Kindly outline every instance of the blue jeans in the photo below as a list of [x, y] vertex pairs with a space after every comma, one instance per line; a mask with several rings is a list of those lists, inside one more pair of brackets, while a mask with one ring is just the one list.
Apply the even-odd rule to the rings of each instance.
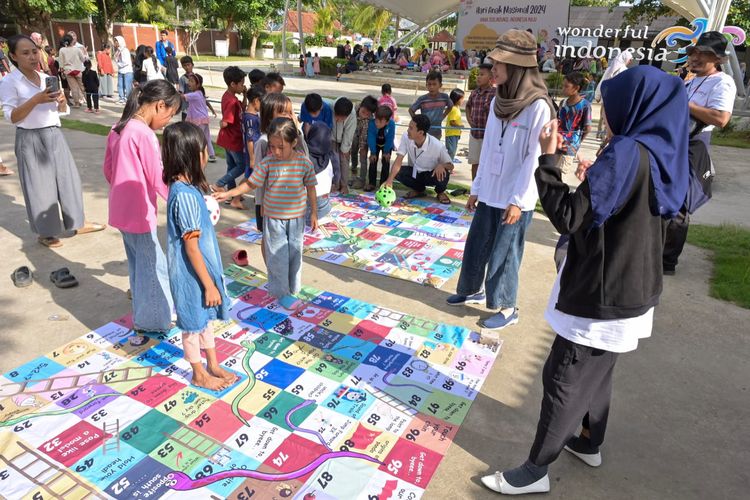
[[244, 155], [242, 151], [237, 152], [233, 151], [225, 150], [226, 155], [227, 173], [216, 182], [216, 185], [220, 187], [227, 187], [227, 189], [232, 189], [236, 187], [235, 179], [244, 174], [245, 170], [244, 161]]
[[167, 263], [166, 257], [158, 240], [155, 229], [151, 232], [139, 234], [121, 231], [125, 248], [128, 264], [130, 286], [132, 298], [133, 322], [135, 329], [152, 332], [165, 332], [171, 329], [171, 319], [173, 308], [173, 302], [170, 290]]
[[454, 159], [456, 154], [459, 140], [460, 136], [457, 136], [446, 136], [445, 141], [447, 151], [449, 155], [452, 160]]
[[[328, 215], [331, 211], [332, 207], [330, 202], [330, 198], [328, 194], [317, 197], [317, 214], [318, 220]], [[311, 224], [311, 209], [308, 203], [305, 213], [305, 225], [309, 227]]]
[[133, 78], [133, 73], [132, 72], [128, 73], [118, 73], [118, 95], [121, 100], [127, 100], [128, 97], [132, 88]]
[[301, 272], [303, 239], [305, 222], [304, 217], [293, 219], [275, 219], [264, 216], [263, 242], [268, 273], [268, 290], [270, 295], [276, 298], [298, 293], [301, 288]]
[[489, 206], [479, 201], [467, 238], [456, 294], [467, 296], [479, 292], [484, 284], [486, 295], [486, 304], [488, 309], [511, 308], [516, 306], [520, 266], [522, 259], [526, 230], [532, 219], [533, 211], [523, 211], [518, 222], [512, 225], [504, 224], [505, 210]]

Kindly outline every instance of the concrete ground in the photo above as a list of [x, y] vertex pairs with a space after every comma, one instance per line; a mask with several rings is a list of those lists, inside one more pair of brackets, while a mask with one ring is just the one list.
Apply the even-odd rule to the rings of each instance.
[[[667, 278], [651, 338], [642, 341], [638, 350], [622, 356], [617, 370], [609, 430], [603, 451], [604, 463], [599, 469], [591, 469], [564, 453], [550, 469], [552, 490], [548, 498], [687, 499], [746, 497], [750, 476], [745, 465], [750, 455], [748, 388], [750, 377], [750, 339], [747, 335], [750, 311], [708, 297], [711, 263], [705, 251], [687, 246], [676, 277]], [[63, 248], [52, 250], [42, 247], [30, 233], [17, 176], [0, 178], [0, 245], [5, 256], [0, 263], [0, 306], [5, 310], [0, 336], [0, 372], [4, 372], [129, 312], [127, 268], [121, 239], [116, 229], [65, 239]], [[534, 434], [541, 395], [540, 372], [554, 336], [542, 317], [554, 276], [552, 254], [557, 235], [545, 218], [537, 213], [528, 235], [522, 270], [519, 302], [521, 322], [502, 333], [503, 352], [427, 490], [426, 499], [496, 498], [477, 481], [485, 473], [517, 465], [525, 459]], [[475, 328], [477, 319], [488, 314], [479, 307], [447, 308], [443, 300], [455, 289], [456, 278], [439, 290], [305, 258], [304, 283], [320, 288], [448, 323]], [[741, 170], [743, 150], [715, 147], [714, 156], [718, 175], [714, 199], [704, 213], [718, 214], [702, 222], [740, 221], [749, 208], [747, 173]], [[86, 214], [90, 220], [107, 222], [107, 186], [101, 173], [105, 138], [74, 131], [64, 131], [82, 176]], [[50, 285], [49, 272], [66, 265], [80, 281], [80, 287], [62, 291]], [[30, 288], [14, 289], [7, 276], [21, 264], [32, 267], [36, 281]], [[14, 170], [12, 126], [0, 123], [0, 156]], [[217, 230], [240, 223], [252, 213], [225, 209]], [[242, 242], [222, 237], [220, 241], [225, 264]], [[252, 265], [263, 268], [258, 246], [247, 247]], [[209, 180], [224, 172], [224, 163], [209, 164]], [[119, 109], [95, 118], [111, 124]], [[77, 111], [72, 118], [95, 119]], [[163, 241], [165, 221], [162, 210], [160, 225]]]

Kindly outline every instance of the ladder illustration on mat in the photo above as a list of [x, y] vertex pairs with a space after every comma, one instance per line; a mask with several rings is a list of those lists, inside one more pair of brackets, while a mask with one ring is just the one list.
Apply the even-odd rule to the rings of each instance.
[[87, 484], [66, 469], [59, 467], [36, 451], [26, 446], [20, 441], [15, 442], [23, 451], [14, 457], [8, 459], [0, 453], [0, 460], [34, 484], [40, 487], [52, 498], [63, 500], [67, 498], [79, 498], [83, 500], [98, 499], [106, 498], [98, 494], [95, 488]]
[[[16, 382], [0, 385], [0, 399], [22, 393], [28, 394], [61, 391], [78, 388], [92, 383], [103, 384], [142, 380], [150, 378], [154, 367], [150, 366], [139, 366], [113, 369], [101, 372], [94, 372], [77, 375], [69, 375], [40, 379], [35, 379], [22, 382]], [[57, 381], [68, 381], [56, 386]], [[89, 380], [92, 376], [96, 380]], [[79, 382], [82, 378], [87, 380]]]
[[102, 441], [102, 454], [106, 455], [108, 451], [115, 450], [118, 454], [120, 450], [120, 432], [119, 419], [116, 419], [114, 424], [110, 424], [105, 421], [102, 427], [103, 432]]
[[418, 411], [400, 400], [384, 392], [379, 389], [368, 384], [365, 388], [370, 393], [376, 398], [391, 407], [410, 416], [417, 415]]
[[231, 450], [225, 444], [210, 437], [181, 423], [179, 428], [171, 434], [163, 432], [164, 436], [178, 443], [188, 449], [207, 459], [215, 465], [225, 466], [231, 459]]

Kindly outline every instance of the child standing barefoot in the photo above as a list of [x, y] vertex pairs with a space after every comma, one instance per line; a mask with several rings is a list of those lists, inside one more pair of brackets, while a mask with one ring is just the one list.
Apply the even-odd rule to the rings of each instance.
[[[205, 135], [199, 127], [189, 122], [180, 122], [169, 126], [164, 130], [163, 145], [164, 182], [169, 185], [169, 196], [167, 204], [168, 242], [168, 257], [170, 284], [177, 314], [177, 325], [183, 332], [182, 336], [185, 358], [191, 365], [193, 371], [192, 384], [214, 390], [224, 389], [236, 380], [235, 376], [220, 367], [216, 358], [215, 343], [210, 321], [228, 319], [228, 305], [224, 287], [222, 273], [223, 269], [218, 244], [203, 195], [208, 189], [204, 169], [208, 161], [208, 150]], [[207, 369], [202, 365], [200, 349], [206, 350]]]
[[308, 157], [295, 149], [301, 138], [293, 120], [286, 118], [275, 118], [267, 129], [268, 147], [271, 154], [258, 163], [247, 182], [228, 192], [215, 193], [213, 197], [220, 201], [247, 192], [258, 186], [264, 186], [263, 208], [263, 242], [268, 272], [269, 293], [285, 308], [291, 310], [297, 307], [298, 301], [294, 294], [300, 292], [303, 236], [305, 225], [305, 211], [308, 204], [311, 208], [311, 230], [317, 230], [317, 217], [316, 180], [314, 168]]

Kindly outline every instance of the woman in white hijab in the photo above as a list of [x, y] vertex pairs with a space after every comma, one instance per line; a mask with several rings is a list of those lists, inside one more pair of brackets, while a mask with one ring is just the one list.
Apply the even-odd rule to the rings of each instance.
[[124, 104], [129, 96], [133, 81], [133, 70], [131, 54], [129, 50], [126, 46], [124, 37], [120, 36], [115, 36], [115, 62], [117, 67], [118, 79], [118, 86], [119, 102]]
[[[628, 50], [620, 52], [611, 62], [605, 71], [595, 90], [594, 102], [599, 103], [601, 102], [601, 87], [603, 82], [616, 76], [626, 70], [633, 58], [632, 52]], [[604, 139], [606, 134], [603, 125], [605, 123], [604, 108], [602, 105], [600, 112], [600, 118], [597, 130], [597, 139]]]

